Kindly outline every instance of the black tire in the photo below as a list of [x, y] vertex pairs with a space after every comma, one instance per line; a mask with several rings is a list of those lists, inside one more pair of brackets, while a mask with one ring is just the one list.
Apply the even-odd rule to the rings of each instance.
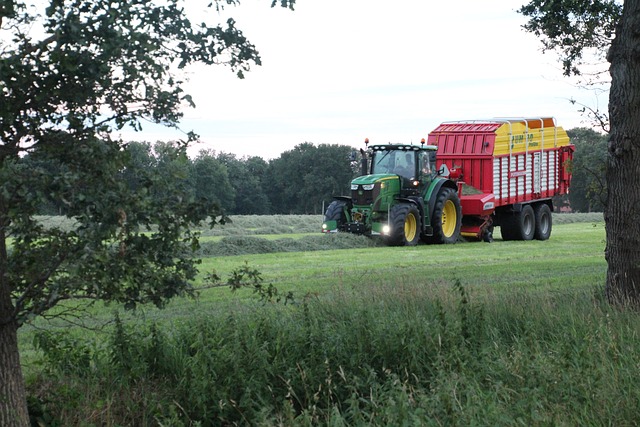
[[551, 210], [546, 203], [542, 203], [535, 205], [534, 209], [535, 225], [535, 239], [540, 240], [546, 240], [550, 237], [552, 229], [552, 217]]
[[418, 208], [414, 204], [408, 203], [403, 203], [395, 205], [391, 208], [389, 221], [391, 228], [390, 234], [384, 241], [391, 246], [416, 246], [419, 240], [421, 228], [421, 221]]
[[535, 234], [536, 228], [536, 224], [535, 217], [533, 209], [530, 205], [524, 205], [520, 214], [520, 224], [521, 240], [526, 240], [524, 241], [532, 240]]
[[459, 239], [462, 220], [461, 206], [459, 198], [456, 191], [448, 186], [440, 190], [437, 197], [431, 221], [433, 229], [433, 235], [423, 237], [427, 243], [444, 244], [449, 244], [456, 243]]
[[350, 204], [348, 202], [341, 200], [334, 200], [328, 207], [325, 214], [324, 221], [336, 221], [338, 230], [343, 232], [347, 223], [347, 219], [346, 215], [345, 210], [350, 208]]
[[501, 236], [504, 241], [518, 240], [517, 236], [518, 224], [519, 216], [518, 218], [518, 213], [508, 213], [510, 214], [505, 214], [501, 217], [500, 228]]
[[501, 233], [503, 240], [532, 240], [535, 234], [536, 226], [535, 218], [533, 208], [529, 205], [525, 205], [520, 212], [515, 212], [510, 215], [505, 215], [501, 223]]

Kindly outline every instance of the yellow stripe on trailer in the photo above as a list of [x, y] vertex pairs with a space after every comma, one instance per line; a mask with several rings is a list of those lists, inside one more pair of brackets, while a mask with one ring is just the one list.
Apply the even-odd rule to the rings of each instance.
[[496, 122], [502, 122], [502, 125], [494, 131], [496, 136], [493, 153], [493, 156], [520, 154], [538, 150], [542, 150], [566, 146], [570, 144], [569, 138], [566, 132], [562, 127], [556, 126], [554, 118], [534, 118], [530, 119], [522, 118], [516, 119], [497, 119]]

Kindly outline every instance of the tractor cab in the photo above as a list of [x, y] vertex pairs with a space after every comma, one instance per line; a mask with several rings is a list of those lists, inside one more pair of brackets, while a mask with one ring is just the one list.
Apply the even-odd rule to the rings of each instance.
[[414, 195], [421, 192], [436, 175], [436, 146], [425, 146], [384, 144], [386, 145], [373, 145], [370, 150], [370, 158], [368, 164], [368, 173], [371, 175], [388, 175], [392, 174], [400, 177], [402, 184], [401, 186], [403, 195]]

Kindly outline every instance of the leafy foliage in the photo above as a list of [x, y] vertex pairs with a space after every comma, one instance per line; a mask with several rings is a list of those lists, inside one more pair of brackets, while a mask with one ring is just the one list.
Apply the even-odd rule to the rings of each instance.
[[297, 145], [293, 150], [284, 152], [280, 157], [270, 162], [268, 180], [270, 185], [268, 192], [274, 212], [279, 214], [322, 213], [323, 202], [329, 203], [334, 196], [347, 194], [349, 190], [349, 184], [354, 175], [356, 166], [350, 160], [350, 155], [352, 148], [346, 146], [322, 144], [315, 146], [309, 142]]
[[[218, 205], [231, 203], [222, 196], [189, 191], [190, 164], [182, 144], [155, 144], [153, 156], [148, 145], [125, 144], [110, 137], [110, 132], [128, 126], [141, 131], [145, 120], [177, 128], [183, 106], [194, 104], [190, 95], [183, 93], [181, 71], [191, 63], [226, 64], [241, 75], [260, 60], [257, 51], [230, 19], [225, 25], [192, 25], [180, 0], [157, 3], [141, 0], [104, 2], [52, 0], [43, 11], [22, 1], [4, 2], [0, 14], [2, 25], [11, 33], [12, 41], [2, 45], [0, 60], [0, 88], [3, 101], [0, 107], [0, 239], [12, 238], [12, 248], [0, 250], [0, 269], [5, 280], [2, 285], [11, 292], [14, 308], [0, 316], [2, 323], [17, 319], [20, 323], [51, 308], [62, 300], [72, 298], [106, 299], [126, 303], [129, 307], [148, 301], [161, 306], [167, 298], [188, 291], [188, 281], [195, 276], [195, 262], [189, 260], [188, 252], [197, 247], [197, 234], [189, 231], [189, 226], [220, 215]], [[75, 219], [74, 229], [44, 228], [34, 219], [34, 214], [55, 211]], [[213, 2], [217, 9], [235, 1]], [[224, 179], [224, 172], [215, 177], [217, 188]], [[293, 1], [282, 1], [282, 6], [293, 7]], [[206, 156], [193, 163], [197, 170]], [[188, 132], [187, 142], [197, 137]]]
[[239, 215], [255, 214], [259, 215], [271, 213], [271, 202], [267, 195], [266, 189], [268, 185], [265, 177], [269, 166], [267, 162], [261, 158], [256, 156], [248, 157], [240, 159], [233, 154], [225, 153], [221, 153], [217, 156], [217, 160], [225, 165], [228, 172], [228, 178], [232, 186], [235, 193], [235, 207], [229, 212]]
[[[181, 79], [176, 71], [196, 62], [208, 64], [227, 63], [241, 76], [251, 63], [259, 63], [260, 59], [255, 49], [230, 20], [223, 26], [192, 26], [178, 0], [171, 0], [159, 5], [142, 0], [102, 2], [53, 0], [46, 9], [45, 16], [33, 14], [24, 2], [13, 2], [13, 12], [3, 15], [12, 31], [12, 44], [3, 46], [2, 63], [2, 92], [4, 101], [0, 110], [0, 133], [6, 149], [15, 149], [24, 144], [24, 139], [35, 145], [42, 144], [46, 137], [65, 129], [72, 135], [107, 131], [112, 128], [120, 129], [127, 124], [141, 130], [141, 118], [175, 127], [182, 114], [180, 110], [183, 103], [193, 104], [192, 98], [183, 92]], [[46, 36], [40, 40], [34, 39], [34, 26]]]
[[225, 211], [230, 212], [234, 211], [235, 206], [236, 192], [230, 181], [229, 173], [225, 164], [217, 158], [212, 151], [202, 150], [196, 158], [191, 163], [189, 169], [189, 178], [192, 189], [198, 199], [203, 199], [216, 201]]
[[567, 132], [576, 148], [572, 165], [572, 175], [571, 190], [569, 196], [572, 210], [580, 212], [603, 212], [606, 199], [606, 188], [605, 171], [607, 155], [607, 136], [586, 128], [576, 128]]
[[533, 0], [519, 9], [520, 13], [530, 19], [523, 27], [541, 38], [545, 50], [556, 50], [560, 52], [564, 75], [581, 75], [580, 67], [583, 63], [583, 56], [586, 51], [594, 52], [602, 58], [613, 38], [617, 24], [622, 14], [622, 3], [616, 0], [583, 1], [579, 0]]
[[[52, 146], [44, 146], [31, 155], [36, 160], [45, 157], [60, 173], [55, 175], [25, 169], [20, 162], [7, 162], [1, 171], [8, 174], [0, 187], [6, 201], [20, 206], [5, 213], [5, 217], [10, 223], [8, 235], [12, 238], [11, 250], [7, 253], [5, 274], [15, 296], [15, 316], [22, 322], [51, 308], [60, 301], [73, 298], [101, 299], [125, 303], [130, 307], [148, 301], [160, 306], [167, 299], [189, 290], [188, 281], [196, 277], [195, 261], [188, 256], [197, 246], [197, 234], [190, 231], [190, 226], [215, 217], [217, 210], [215, 203], [195, 199], [182, 191], [179, 178], [174, 174], [168, 180], [166, 169], [137, 169], [135, 179], [138, 190], [131, 193], [121, 175], [127, 168], [128, 156], [117, 145], [95, 140], [84, 144], [78, 141]], [[43, 227], [33, 215], [42, 199], [61, 201], [64, 212], [75, 220], [75, 228]]]

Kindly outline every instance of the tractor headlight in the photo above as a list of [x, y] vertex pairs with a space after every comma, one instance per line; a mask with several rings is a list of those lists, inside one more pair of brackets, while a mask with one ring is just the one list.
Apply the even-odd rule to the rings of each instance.
[[382, 234], [388, 235], [390, 233], [391, 229], [389, 225], [384, 225], [382, 228]]
[[351, 184], [351, 190], [358, 190], [358, 186], [359, 188], [358, 184]]
[[367, 184], [362, 186], [364, 190], [368, 190], [369, 191], [374, 189], [375, 184]]
[[322, 229], [325, 230], [328, 228], [326, 223], [323, 223], [322, 225]]

